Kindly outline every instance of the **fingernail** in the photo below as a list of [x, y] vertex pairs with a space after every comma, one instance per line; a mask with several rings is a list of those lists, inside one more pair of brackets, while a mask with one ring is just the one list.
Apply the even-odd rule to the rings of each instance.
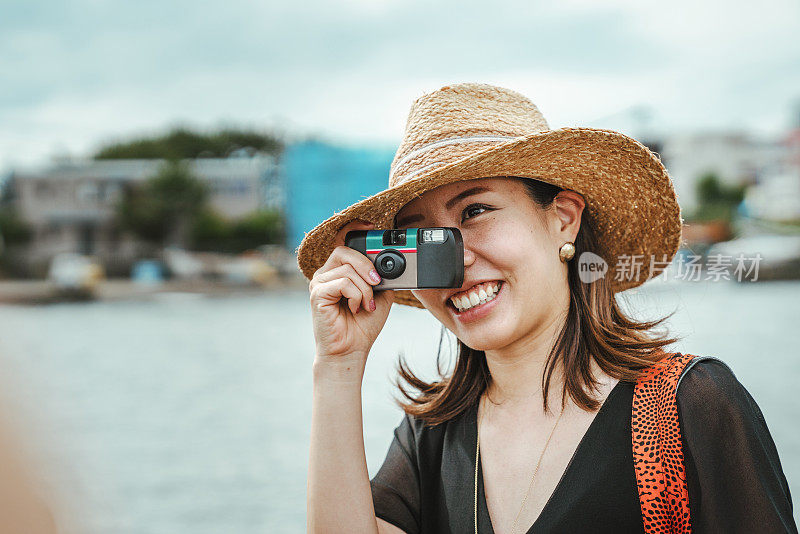
[[371, 299], [369, 303], [370, 311], [375, 311], [376, 307], [374, 300], [375, 299]]
[[377, 272], [374, 269], [369, 272], [369, 275], [372, 279], [374, 281], [378, 284], [381, 280], [381, 278]]

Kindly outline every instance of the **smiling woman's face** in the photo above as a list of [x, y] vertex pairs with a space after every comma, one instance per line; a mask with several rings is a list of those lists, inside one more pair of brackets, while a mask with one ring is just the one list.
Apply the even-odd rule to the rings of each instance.
[[[395, 220], [397, 228], [420, 227], [457, 227], [461, 232], [464, 243], [464, 282], [461, 288], [412, 290], [415, 297], [444, 325], [469, 347], [479, 350], [500, 349], [536, 332], [556, 318], [568, 301], [567, 268], [559, 259], [559, 248], [567, 241], [574, 241], [580, 222], [583, 200], [578, 194], [570, 191], [561, 191], [549, 210], [543, 210], [528, 194], [525, 186], [516, 178], [499, 177], [459, 181], [439, 187], [406, 204], [398, 213]], [[470, 292], [474, 295], [470, 304], [479, 299], [479, 304], [467, 310], [459, 310], [450, 298], [455, 296], [462, 307], [470, 297]], [[499, 292], [493, 295], [486, 289], [499, 286]]]

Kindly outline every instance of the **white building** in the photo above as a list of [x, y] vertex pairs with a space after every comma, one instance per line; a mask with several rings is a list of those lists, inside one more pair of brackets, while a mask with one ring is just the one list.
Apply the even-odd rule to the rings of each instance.
[[[97, 255], [114, 271], [114, 264], [124, 264], [136, 257], [139, 244], [131, 238], [123, 236], [115, 223], [116, 208], [125, 188], [156, 175], [164, 161], [158, 160], [88, 160], [55, 163], [44, 167], [13, 170], [6, 185], [13, 188], [14, 204], [20, 216], [33, 227], [34, 235], [27, 254], [28, 262], [38, 272], [59, 252], [74, 252]], [[275, 158], [266, 154], [245, 157], [203, 158], [188, 161], [191, 173], [208, 184], [210, 205], [222, 216], [236, 219], [260, 209], [284, 207], [285, 189]]]
[[714, 172], [722, 183], [727, 185], [758, 184], [761, 176], [777, 172], [783, 163], [785, 149], [778, 138], [758, 138], [743, 132], [707, 132], [668, 135], [663, 141], [661, 156], [673, 180], [682, 210], [692, 210], [697, 206], [696, 185], [698, 181], [705, 173]]
[[777, 222], [786, 221], [800, 221], [800, 172], [793, 170], [765, 174], [758, 185], [749, 189], [745, 197], [745, 204], [748, 215], [754, 218]]

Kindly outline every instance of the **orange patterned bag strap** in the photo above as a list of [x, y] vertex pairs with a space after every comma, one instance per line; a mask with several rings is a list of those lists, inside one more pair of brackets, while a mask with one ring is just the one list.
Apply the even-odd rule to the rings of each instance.
[[683, 371], [695, 355], [671, 353], [644, 373], [636, 383], [634, 390], [632, 413], [632, 435], [633, 457], [645, 534], [663, 533], [675, 534], [691, 533], [691, 526], [687, 487], [676, 398], [677, 386]]

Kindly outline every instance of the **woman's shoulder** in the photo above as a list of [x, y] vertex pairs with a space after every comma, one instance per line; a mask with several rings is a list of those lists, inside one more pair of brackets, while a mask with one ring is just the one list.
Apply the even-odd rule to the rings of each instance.
[[698, 356], [687, 364], [678, 381], [676, 395], [679, 411], [685, 414], [691, 414], [693, 419], [722, 424], [745, 418], [756, 418], [763, 421], [763, 414], [748, 390], [738, 379], [731, 367], [719, 358], [708, 356]]
[[715, 358], [696, 361], [683, 376], [677, 391], [678, 412], [681, 429], [682, 444], [691, 504], [692, 523], [700, 530], [755, 532], [797, 532], [792, 516], [791, 495], [775, 444], [762, 412], [757, 403], [727, 364]]
[[395, 437], [408, 452], [417, 450], [421, 447], [437, 446], [443, 440], [446, 434], [456, 431], [463, 433], [465, 429], [465, 424], [471, 416], [474, 416], [474, 407], [447, 421], [436, 424], [432, 424], [423, 418], [404, 412], [401, 421], [394, 431]]
[[741, 385], [731, 367], [721, 359], [711, 356], [694, 356], [684, 367], [678, 380], [677, 387], [678, 396], [684, 396], [688, 393], [723, 393]]
[[713, 356], [695, 356], [684, 366], [676, 386], [678, 392], [701, 390], [709, 391], [720, 389], [729, 389], [737, 384], [741, 385], [731, 367], [722, 360]]

